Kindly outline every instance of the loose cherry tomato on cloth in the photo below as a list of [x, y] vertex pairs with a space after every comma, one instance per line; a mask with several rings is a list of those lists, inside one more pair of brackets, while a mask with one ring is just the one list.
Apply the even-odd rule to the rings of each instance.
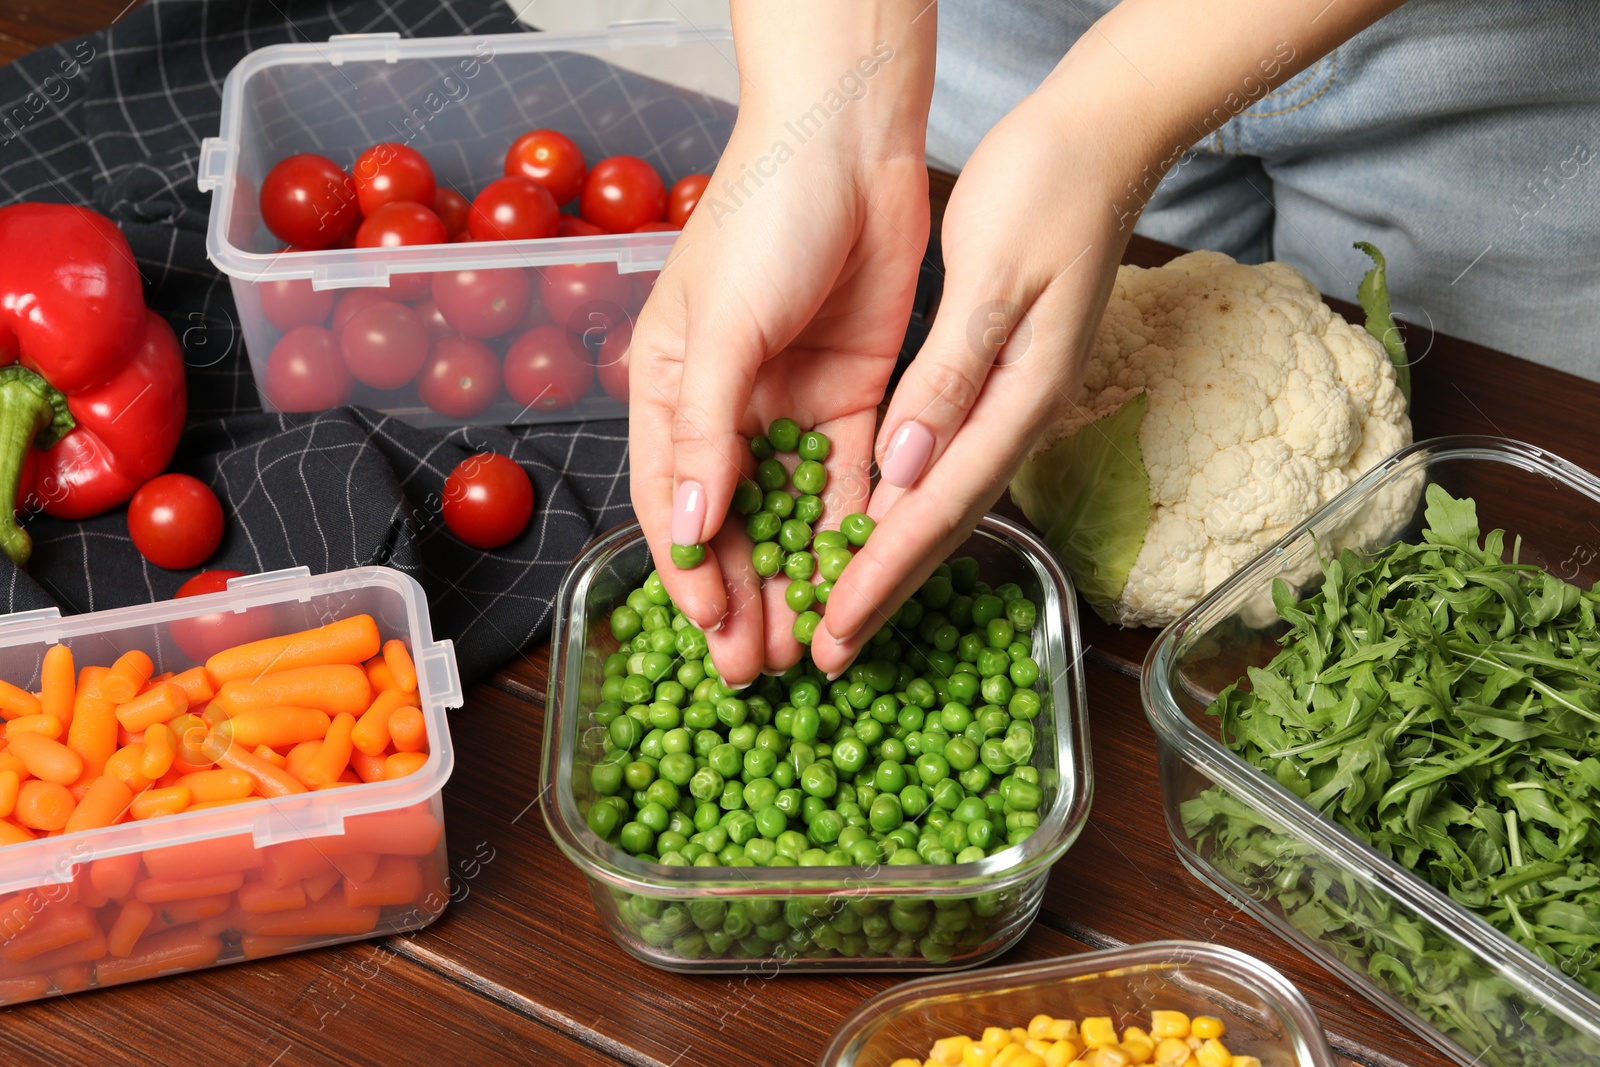
[[259, 202], [262, 220], [273, 234], [281, 240], [302, 250], [320, 250], [335, 246], [350, 236], [362, 221], [354, 179], [330, 159], [317, 154], [299, 154], [282, 159], [269, 172], [262, 184]]
[[575, 333], [581, 333], [592, 327], [609, 327], [625, 316], [633, 294], [633, 280], [619, 273], [614, 264], [605, 261], [580, 264], [558, 264], [543, 268], [540, 278], [541, 297], [552, 321]]
[[694, 174], [685, 177], [674, 184], [669, 192], [666, 219], [675, 228], [681, 228], [695, 208], [709, 183], [710, 175]]
[[599, 381], [603, 390], [613, 399], [624, 404], [628, 403], [628, 367], [627, 356], [632, 338], [632, 322], [624, 319], [605, 331], [594, 348], [594, 355]]
[[482, 453], [468, 458], [457, 465], [446, 479], [442, 507], [444, 521], [454, 535], [468, 544], [481, 549], [494, 549], [509, 543], [525, 530], [532, 515], [535, 501], [533, 486], [526, 472], [508, 457], [494, 453]]
[[281, 412], [309, 412], [340, 406], [349, 400], [353, 383], [342, 356], [338, 337], [330, 330], [317, 326], [301, 326], [287, 333], [273, 349], [268, 359], [264, 383], [267, 400]]
[[524, 134], [513, 142], [505, 158], [504, 171], [507, 176], [523, 176], [537, 181], [549, 191], [557, 205], [565, 205], [582, 191], [587, 168], [586, 162], [579, 147], [569, 138], [555, 130], [537, 129]]
[[567, 215], [562, 215], [558, 221], [557, 236], [564, 237], [605, 235], [606, 231], [595, 225], [579, 217]]
[[394, 247], [448, 243], [449, 239], [444, 224], [431, 208], [412, 202], [393, 202], [380, 207], [363, 221], [357, 231], [355, 243], [357, 247]]
[[595, 371], [579, 338], [557, 327], [541, 326], [528, 331], [513, 342], [506, 355], [503, 370], [506, 390], [513, 400], [525, 409], [556, 410], [572, 406], [588, 392], [594, 381]]
[[583, 218], [611, 233], [629, 233], [645, 223], [665, 219], [667, 207], [666, 190], [657, 172], [645, 161], [635, 156], [612, 156], [595, 165], [585, 180], [580, 200], [580, 212]]
[[198, 566], [216, 550], [223, 534], [223, 512], [215, 495], [206, 484], [188, 475], [169, 473], [154, 478], [139, 489], [129, 503], [128, 526], [134, 545], [148, 561], [166, 569], [178, 570]]
[[472, 203], [468, 220], [469, 232], [475, 240], [514, 240], [547, 238], [556, 235], [559, 212], [555, 201], [543, 185], [529, 178], [515, 176], [500, 178], [490, 183]]
[[[259, 607], [242, 612], [222, 611], [199, 617], [175, 620], [170, 625], [171, 635], [182, 651], [193, 660], [202, 663], [217, 651], [273, 636], [276, 631], [271, 607]], [[228, 579], [243, 576], [243, 572], [223, 568], [200, 572], [183, 583], [175, 594], [174, 600], [226, 590]]]
[[520, 268], [452, 271], [437, 272], [433, 277], [432, 292], [440, 313], [456, 330], [469, 337], [484, 338], [496, 336], [512, 329], [522, 317], [528, 304], [529, 290], [526, 272]]
[[434, 212], [443, 222], [452, 241], [458, 240], [467, 230], [468, 215], [470, 210], [470, 202], [461, 194], [452, 189], [440, 187], [436, 192], [433, 207]]
[[358, 381], [379, 389], [396, 389], [410, 382], [422, 368], [429, 352], [430, 340], [425, 323], [413, 309], [397, 302], [381, 301], [362, 308], [348, 320], [339, 335], [342, 358], [351, 375]]
[[352, 169], [361, 213], [369, 218], [388, 203], [409, 202], [432, 208], [435, 202], [436, 184], [432, 168], [421, 154], [406, 145], [384, 142], [375, 145], [363, 152]]
[[431, 410], [451, 418], [470, 418], [487, 409], [499, 395], [501, 386], [501, 365], [494, 352], [480, 341], [452, 333], [435, 339], [416, 386], [419, 397]]
[[289, 279], [261, 282], [258, 287], [263, 313], [274, 328], [285, 333], [300, 325], [324, 325], [333, 309], [336, 295], [332, 290], [315, 291], [309, 279]]

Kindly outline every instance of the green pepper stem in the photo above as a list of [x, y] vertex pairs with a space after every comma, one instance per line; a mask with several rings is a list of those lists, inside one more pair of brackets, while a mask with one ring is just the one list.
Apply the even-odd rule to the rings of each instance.
[[25, 565], [31, 556], [32, 544], [30, 536], [16, 521], [17, 498], [27, 450], [31, 447], [49, 447], [74, 428], [75, 422], [67, 409], [65, 397], [36, 372], [16, 364], [0, 368], [0, 502], [6, 502], [0, 509], [0, 549], [19, 566]]

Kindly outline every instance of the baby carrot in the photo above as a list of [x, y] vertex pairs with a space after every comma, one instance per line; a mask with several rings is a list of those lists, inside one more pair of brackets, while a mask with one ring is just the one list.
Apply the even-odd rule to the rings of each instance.
[[0, 770], [10, 770], [15, 772], [20, 779], [28, 777], [30, 773], [20, 758], [6, 750], [0, 750]]
[[232, 717], [246, 710], [285, 705], [320, 709], [332, 716], [344, 712], [359, 714], [369, 706], [372, 696], [370, 683], [360, 667], [346, 663], [274, 671], [256, 678], [236, 679], [223, 683], [210, 704]]
[[285, 769], [298, 778], [302, 778], [302, 773], [307, 763], [314, 757], [321, 746], [321, 740], [303, 742], [294, 746], [287, 754], [285, 760]]
[[237, 932], [242, 912], [235, 903], [224, 911], [201, 919], [197, 922], [196, 929], [205, 936], [223, 936], [232, 932]]
[[113, 775], [107, 774], [95, 780], [73, 810], [63, 829], [68, 833], [110, 826], [119, 821], [128, 809], [133, 795], [129, 787]]
[[149, 978], [171, 971], [195, 969], [213, 964], [222, 952], [223, 944], [219, 938], [187, 930], [175, 930], [148, 939], [135, 951], [125, 957], [101, 959], [96, 965], [95, 971], [98, 984], [105, 986]]
[[0, 818], [8, 817], [13, 813], [20, 788], [20, 780], [18, 775], [13, 769], [0, 770]]
[[94, 964], [90, 962], [77, 962], [54, 968], [48, 972], [48, 978], [56, 994], [67, 994], [84, 990], [90, 987], [94, 980]]
[[89, 870], [85, 867], [80, 867], [73, 883], [77, 902], [94, 909], [102, 907], [109, 903], [110, 898], [96, 886], [89, 877]]
[[321, 739], [329, 729], [330, 717], [325, 711], [314, 708], [287, 706], [269, 706], [240, 711], [216, 727], [212, 735], [225, 745], [229, 742], [250, 749], [263, 745], [270, 747], [291, 746], [304, 741]]
[[316, 874], [307, 877], [302, 884], [308, 899], [313, 902], [320, 901], [342, 880], [343, 874], [336, 868], [329, 868]]
[[352, 734], [353, 745], [368, 756], [377, 756], [383, 753], [390, 743], [389, 719], [396, 710], [410, 703], [409, 694], [397, 689], [390, 689], [379, 692], [368, 708], [363, 712]]
[[306, 786], [286, 771], [254, 756], [239, 747], [230, 747], [221, 752], [217, 759], [219, 766], [244, 772], [253, 780], [255, 791], [264, 797], [279, 797], [306, 792]]
[[244, 771], [233, 769], [214, 769], [184, 775], [177, 781], [179, 786], [190, 790], [193, 804], [217, 800], [248, 798], [255, 788], [254, 780]]
[[260, 675], [266, 672], [332, 664], [361, 664], [380, 651], [380, 642], [376, 625], [370, 615], [363, 614], [297, 633], [270, 638], [237, 646], [216, 653], [207, 660], [206, 667], [211, 677], [219, 683]]
[[385, 756], [369, 756], [357, 749], [351, 754], [351, 768], [355, 770], [357, 777], [363, 782], [381, 781], [384, 777]]
[[176, 756], [176, 742], [169, 727], [164, 723], [154, 723], [143, 731], [144, 754], [140, 764], [140, 772], [148, 779], [154, 781], [164, 776], [171, 767]]
[[[244, 934], [240, 940], [240, 947], [246, 959], [254, 960], [298, 950], [306, 946], [305, 938], [297, 936], [277, 936], [257, 934]], [[20, 999], [28, 999], [39, 994], [26, 992]]]
[[24, 930], [8, 938], [0, 949], [0, 956], [9, 962], [20, 962], [32, 959], [57, 949], [93, 938], [100, 930], [93, 911], [83, 905], [71, 904], [50, 906], [41, 910], [34, 921]]
[[41, 705], [44, 712], [55, 715], [65, 723], [71, 719], [76, 689], [74, 662], [72, 652], [68, 646], [57, 643], [45, 652], [41, 670]]
[[259, 914], [303, 908], [307, 903], [305, 892], [300, 882], [283, 887], [274, 887], [258, 881], [248, 881], [238, 890], [237, 899], [241, 912]]
[[230, 891], [218, 894], [155, 903], [155, 917], [147, 934], [152, 934], [176, 927], [223, 915], [231, 909], [234, 897]]
[[21, 843], [35, 839], [35, 834], [30, 830], [7, 818], [0, 818], [0, 846]]
[[344, 713], [334, 718], [317, 752], [307, 763], [301, 772], [301, 780], [311, 788], [323, 787], [336, 782], [348, 766], [353, 748], [351, 737], [356, 720], [352, 714]]
[[269, 846], [264, 850], [265, 862], [262, 871], [262, 883], [274, 888], [281, 888], [332, 871], [336, 881], [340, 873], [330, 858], [317, 848], [314, 840], [296, 839]]
[[167, 725], [174, 737], [176, 743], [175, 762], [181, 764], [188, 764], [193, 769], [202, 769], [212, 762], [204, 755], [209, 739], [209, 726], [202, 718], [190, 712], [172, 719]]
[[192, 802], [192, 794], [187, 787], [174, 785], [167, 787], [147, 789], [134, 798], [130, 806], [130, 815], [137, 820], [141, 820], [179, 813], [187, 809]]
[[387, 781], [405, 777], [421, 769], [427, 761], [428, 757], [426, 753], [418, 752], [400, 752], [389, 755], [384, 761], [384, 777]]
[[89, 881], [109, 899], [118, 900], [130, 894], [137, 879], [141, 864], [140, 853], [131, 853], [94, 860], [89, 867]]
[[331, 854], [346, 856], [361, 853], [374, 853], [408, 855], [423, 855], [433, 851], [437, 845], [443, 830], [442, 823], [432, 813], [425, 803], [405, 808], [350, 817], [345, 822], [345, 832], [342, 836], [329, 838], [327, 847]]
[[34, 830], [50, 831], [64, 829], [76, 805], [71, 792], [64, 786], [51, 781], [31, 780], [20, 785], [14, 816], [19, 823]]
[[187, 711], [190, 702], [184, 689], [169, 680], [153, 687], [130, 700], [119, 705], [115, 714], [120, 724], [131, 731], [141, 731], [158, 722], [166, 722]]
[[135, 742], [121, 748], [106, 761], [104, 775], [121, 779], [133, 792], [141, 792], [150, 786], [150, 779], [141, 771], [146, 752], [144, 742]]
[[118, 657], [108, 672], [100, 681], [100, 689], [103, 695], [114, 704], [126, 703], [136, 696], [152, 676], [154, 668], [151, 658], [141, 650], [132, 649]]
[[54, 740], [60, 738], [63, 732], [63, 721], [54, 714], [45, 712], [40, 714], [22, 716], [9, 720], [5, 725], [5, 735], [8, 739], [23, 733], [37, 733]]
[[19, 758], [32, 776], [48, 782], [64, 785], [72, 784], [78, 780], [85, 768], [85, 760], [69, 747], [42, 735], [25, 733], [10, 740], [6, 751]]
[[[18, 1003], [38, 998], [49, 992], [53, 983], [44, 973], [9, 978], [0, 979], [0, 1003]], [[287, 947], [278, 951], [288, 951]], [[297, 942], [301, 939], [293, 939]]]
[[68, 730], [67, 746], [82, 757], [84, 779], [92, 779], [102, 773], [106, 762], [117, 749], [117, 732], [119, 724], [115, 715], [115, 705], [101, 693], [101, 684], [110, 673], [105, 667], [84, 667], [80, 673], [71, 723]]
[[403, 707], [398, 709], [391, 715], [388, 723], [391, 740], [396, 750], [403, 753], [418, 752], [426, 747], [427, 741], [425, 720], [420, 710], [412, 707]]
[[404, 643], [397, 639], [391, 639], [382, 645], [382, 654], [397, 687], [406, 691], [415, 691], [418, 687], [418, 680], [414, 663]]
[[243, 883], [244, 877], [242, 870], [196, 877], [175, 879], [154, 877], [138, 882], [133, 889], [136, 898], [147, 903], [175, 901], [214, 896], [235, 892]]
[[0, 717], [9, 720], [25, 716], [40, 714], [43, 709], [40, 700], [31, 693], [8, 682], [0, 680]]
[[380, 912], [377, 906], [349, 907], [340, 894], [330, 894], [317, 902], [296, 910], [243, 916], [243, 931], [252, 934], [316, 936], [333, 935], [348, 935], [369, 933], [376, 927]]
[[286, 763], [286, 757], [270, 746], [260, 744], [253, 753], [256, 757], [276, 767], [283, 768]]
[[381, 858], [375, 870], [367, 879], [356, 879], [346, 875], [344, 886], [345, 903], [352, 907], [375, 905], [379, 906], [405, 904], [417, 899], [421, 891], [420, 861], [413, 857], [389, 855]]
[[205, 801], [198, 801], [190, 804], [185, 810], [187, 812], [235, 805], [249, 802], [257, 798], [253, 796], [228, 798]]
[[255, 847], [250, 832], [226, 837], [202, 840], [185, 844], [147, 849], [144, 855], [144, 864], [152, 877], [185, 878], [260, 867], [265, 861], [265, 851]]
[[185, 691], [191, 706], [200, 706], [211, 700], [215, 694], [215, 688], [204, 666], [197, 666], [171, 677], [171, 682]]
[[378, 692], [398, 688], [394, 678], [384, 659], [381, 655], [367, 661], [364, 667], [374, 691]]
[[0, 964], [0, 977], [14, 977], [20, 974], [44, 971], [54, 977], [76, 969], [71, 966], [102, 958], [106, 952], [106, 942], [103, 934], [97, 926], [88, 937], [77, 940], [59, 948], [33, 956], [24, 961]]
[[134, 946], [154, 917], [154, 912], [148, 903], [135, 899], [124, 904], [107, 933], [107, 954], [114, 957], [127, 957], [133, 950]]

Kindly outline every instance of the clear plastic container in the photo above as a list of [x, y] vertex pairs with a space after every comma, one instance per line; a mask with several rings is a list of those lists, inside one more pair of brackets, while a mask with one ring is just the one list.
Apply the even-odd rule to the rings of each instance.
[[[993, 958], [1019, 940], [1037, 913], [1050, 867], [1073, 843], [1087, 819], [1092, 787], [1075, 597], [1069, 580], [1045, 547], [1029, 533], [1004, 519], [988, 515], [956, 554], [974, 556], [992, 586], [1015, 580], [1039, 608], [1034, 644], [1043, 702], [1034, 761], [1044, 793], [1038, 828], [1018, 845], [972, 863], [820, 867], [677, 867], [639, 860], [597, 837], [585, 822], [591, 767], [602, 751], [590, 729], [605, 657], [618, 646], [609, 631], [608, 614], [652, 569], [648, 548], [636, 524], [599, 537], [574, 563], [558, 598], [544, 749], [542, 807], [554, 841], [588, 878], [598, 912], [615, 941], [627, 952], [656, 967], [685, 972], [808, 970], [940, 970], [967, 967]], [[897, 947], [875, 949], [840, 936], [888, 926], [910, 938]], [[736, 940], [749, 934], [743, 918], [758, 926], [782, 925], [783, 937], [760, 937], [759, 951]], [[732, 934], [733, 942], [720, 950], [700, 931]], [[952, 935], [923, 943], [928, 931], [950, 930]], [[740, 906], [738, 925], [724, 911]]]
[[[367, 567], [314, 576], [301, 568], [237, 578], [221, 593], [60, 618], [54, 608], [0, 618], [0, 678], [37, 691], [43, 653], [57, 642], [71, 647], [76, 665], [109, 664], [132, 647], [149, 652], [158, 671], [185, 670], [198, 662], [181, 648], [199, 639], [184, 621], [209, 617], [251, 637], [297, 631], [365, 612], [374, 618], [382, 638], [405, 641], [416, 665], [429, 746], [426, 765], [407, 777], [135, 821], [0, 847], [0, 1003], [11, 1003], [419, 928], [438, 918], [448, 900], [441, 791], [454, 762], [444, 709], [461, 705], [462, 692], [451, 642], [432, 640], [424, 591], [413, 579], [389, 568]], [[122, 956], [113, 930], [126, 903], [143, 900], [154, 912], [142, 934]]]
[[1037, 1013], [1080, 1021], [1087, 1017], [1110, 1016], [1120, 1033], [1127, 1025], [1149, 1030], [1151, 1010], [1170, 1010], [1219, 1019], [1227, 1028], [1222, 1040], [1232, 1054], [1257, 1056], [1263, 1067], [1333, 1067], [1334, 1061], [1315, 1013], [1290, 981], [1269, 965], [1232, 949], [1194, 942], [1168, 940], [983, 971], [972, 975], [927, 978], [903, 984], [872, 998], [841, 1024], [819, 1062], [819, 1067], [887, 1067], [901, 1057], [922, 1062], [935, 1040], [956, 1035], [979, 1036], [987, 1026], [1024, 1027]]
[[[1259, 610], [1278, 575], [1300, 587], [1316, 567], [1317, 544], [1358, 544], [1376, 548], [1399, 539], [1415, 540], [1422, 526], [1422, 489], [1431, 482], [1476, 501], [1482, 530], [1501, 528], [1521, 540], [1520, 557], [1586, 588], [1600, 577], [1600, 480], [1538, 447], [1497, 438], [1455, 437], [1416, 443], [1381, 464], [1229, 580], [1161, 635], [1144, 664], [1143, 703], [1159, 739], [1162, 786], [1168, 827], [1181, 860], [1191, 871], [1465, 1066], [1521, 1067], [1600, 1062], [1600, 998], [1324, 816], [1221, 744], [1218, 720], [1205, 711], [1220, 689], [1273, 657], [1284, 626]], [[1203, 796], [1227, 803], [1229, 816], [1255, 826], [1249, 846], [1198, 844], [1185, 824], [1184, 806]], [[1327, 909], [1304, 905], [1307, 900], [1332, 902]]]
[[[407, 144], [428, 159], [441, 186], [471, 198], [502, 175], [505, 153], [517, 136], [535, 128], [556, 128], [576, 141], [590, 165], [612, 155], [637, 155], [653, 165], [666, 183], [713, 169], [732, 129], [736, 80], [729, 30], [655, 22], [621, 24], [600, 35], [539, 33], [405, 40], [393, 34], [358, 35], [254, 50], [230, 72], [224, 85], [219, 135], [202, 142], [198, 186], [213, 193], [207, 240], [208, 258], [231, 279], [251, 369], [268, 410], [310, 410], [346, 403], [365, 405], [418, 424], [506, 424], [625, 416], [626, 377], [617, 361], [628, 345], [632, 322], [677, 235], [667, 232], [382, 248], [349, 248], [287, 254], [260, 221], [257, 193], [270, 168], [289, 154], [319, 152], [348, 170], [363, 150], [380, 141]], [[482, 341], [475, 345], [431, 337], [420, 369], [415, 326], [365, 360], [364, 378], [341, 390], [339, 367], [323, 367], [341, 349], [339, 332], [301, 334], [279, 349], [289, 330], [330, 330], [375, 296], [407, 305], [429, 335], [455, 327]], [[515, 324], [465, 317], [475, 291], [524, 310]], [[321, 387], [296, 386], [292, 356], [298, 351]], [[435, 284], [448, 288], [444, 321], [436, 317]], [[512, 351], [511, 344], [540, 327], [554, 329]]]

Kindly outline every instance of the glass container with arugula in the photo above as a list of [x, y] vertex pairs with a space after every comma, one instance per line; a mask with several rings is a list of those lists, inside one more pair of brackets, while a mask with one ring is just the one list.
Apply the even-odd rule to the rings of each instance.
[[1521, 1067], [1600, 1062], [1600, 522], [1600, 480], [1534, 446], [1492, 438], [1447, 438], [1412, 445], [1378, 467], [1166, 630], [1144, 664], [1144, 705], [1158, 735], [1167, 825], [1185, 866], [1463, 1064]]

